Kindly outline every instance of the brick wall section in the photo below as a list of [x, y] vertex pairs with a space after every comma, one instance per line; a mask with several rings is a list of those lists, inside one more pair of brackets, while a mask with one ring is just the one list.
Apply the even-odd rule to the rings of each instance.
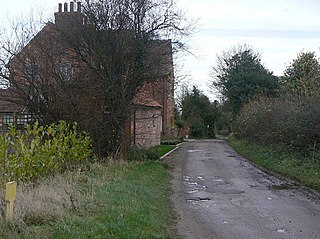
[[141, 148], [147, 148], [155, 146], [160, 144], [161, 138], [161, 128], [162, 122], [161, 111], [161, 107], [138, 107], [134, 112], [131, 126], [133, 141], [133, 143]]
[[145, 84], [140, 90], [139, 94], [145, 94], [148, 98], [156, 100], [162, 107], [161, 113], [162, 115], [162, 134], [167, 136], [171, 136], [173, 131], [172, 130], [174, 126], [174, 71], [173, 64], [172, 45], [171, 40], [160, 40], [156, 41], [153, 41], [149, 47], [148, 56], [148, 62], [151, 67], [149, 72], [151, 72], [150, 77], [150, 81]]

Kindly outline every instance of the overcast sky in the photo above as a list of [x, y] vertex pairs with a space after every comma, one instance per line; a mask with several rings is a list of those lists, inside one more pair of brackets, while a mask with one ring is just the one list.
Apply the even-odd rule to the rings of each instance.
[[[207, 93], [210, 80], [209, 73], [211, 68], [215, 63], [217, 54], [234, 46], [245, 43], [251, 46], [262, 54], [262, 63], [277, 75], [281, 75], [286, 67], [297, 55], [301, 51], [315, 51], [318, 56], [320, 56], [319, 50], [320, 44], [320, 0], [177, 0], [180, 7], [187, 11], [189, 16], [199, 19], [199, 25], [198, 30], [189, 42], [192, 52], [198, 57], [186, 56], [184, 69], [190, 73], [190, 79], [189, 83], [197, 85]], [[64, 1], [56, 0], [17, 0], [5, 1], [1, 0], [1, 6], [0, 13], [2, 17], [16, 15], [20, 16], [30, 12], [32, 8], [34, 12], [43, 12], [44, 19], [53, 17], [53, 13], [57, 10], [58, 3]]]

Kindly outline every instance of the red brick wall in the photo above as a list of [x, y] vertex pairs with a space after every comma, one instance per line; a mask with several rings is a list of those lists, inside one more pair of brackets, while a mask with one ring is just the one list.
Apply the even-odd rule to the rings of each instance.
[[151, 66], [150, 71], [150, 81], [145, 84], [142, 88], [141, 91], [150, 98], [155, 99], [162, 107], [161, 113], [162, 115], [162, 135], [170, 135], [174, 126], [174, 73], [173, 64], [172, 45], [170, 40], [166, 41], [155, 41], [151, 43], [150, 49], [148, 53], [148, 61]]
[[133, 139], [132, 138], [132, 143], [142, 148], [148, 148], [160, 144], [161, 138], [161, 124], [162, 126], [161, 107], [138, 107], [133, 114], [131, 127], [131, 131]]

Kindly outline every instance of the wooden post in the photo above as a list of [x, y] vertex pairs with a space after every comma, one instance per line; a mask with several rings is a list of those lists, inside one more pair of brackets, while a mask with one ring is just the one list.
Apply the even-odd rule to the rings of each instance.
[[6, 220], [9, 221], [13, 220], [14, 216], [14, 202], [16, 198], [16, 190], [17, 184], [14, 180], [13, 182], [8, 182], [6, 185], [6, 193], [5, 197], [6, 203]]

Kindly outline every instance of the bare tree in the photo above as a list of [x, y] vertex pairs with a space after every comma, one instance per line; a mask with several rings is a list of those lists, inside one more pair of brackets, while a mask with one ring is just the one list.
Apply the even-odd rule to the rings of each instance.
[[15, 41], [15, 47], [7, 47], [11, 44], [2, 44], [1, 63], [1, 77], [7, 80], [13, 95], [6, 99], [25, 106], [29, 112], [38, 115], [44, 123], [48, 123], [63, 119], [71, 121], [77, 121], [83, 129], [88, 131], [94, 139], [94, 145], [97, 153], [101, 155], [115, 155], [119, 153], [120, 148], [125, 148], [129, 145], [128, 138], [128, 123], [132, 109], [132, 103], [138, 91], [142, 89], [146, 83], [156, 84], [168, 74], [168, 65], [172, 64], [171, 51], [171, 42], [162, 39], [171, 39], [175, 49], [185, 49], [182, 39], [192, 32], [193, 24], [188, 21], [183, 13], [177, 9], [174, 1], [164, 0], [97, 0], [78, 3], [77, 7], [70, 3], [70, 12], [66, 12], [67, 6], [59, 5], [59, 10], [55, 15], [55, 25], [49, 22], [36, 36], [29, 33], [19, 35]]

